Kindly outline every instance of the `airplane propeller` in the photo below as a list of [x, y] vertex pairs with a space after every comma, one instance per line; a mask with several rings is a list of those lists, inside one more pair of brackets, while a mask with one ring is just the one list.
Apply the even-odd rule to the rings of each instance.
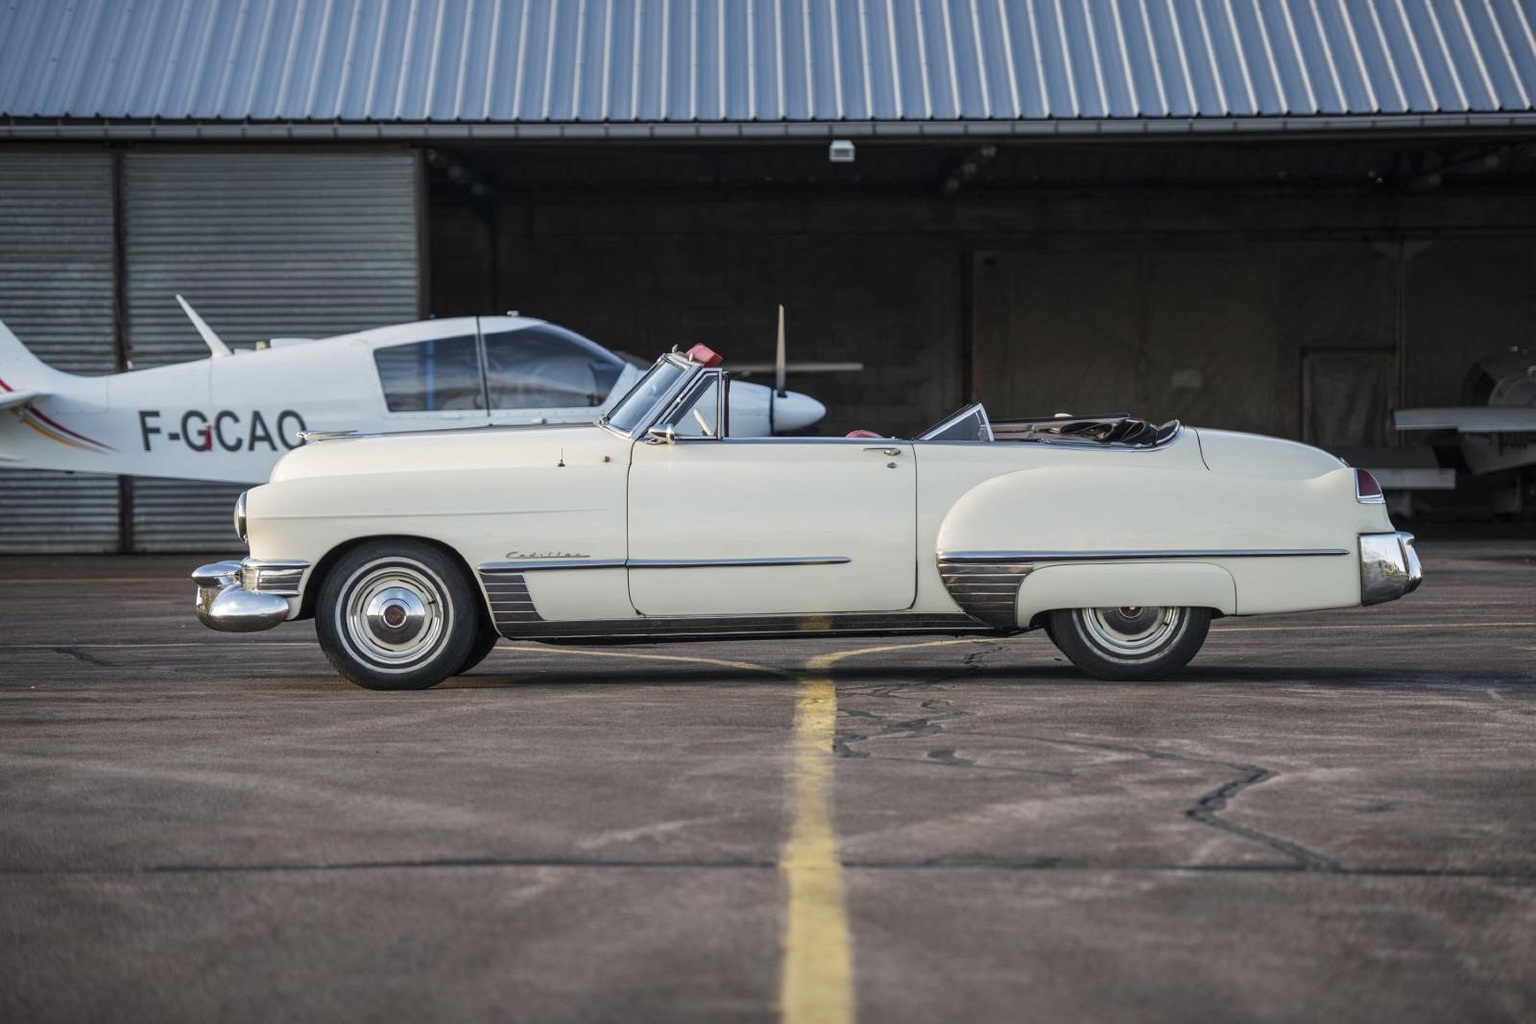
[[786, 392], [787, 361], [786, 354], [785, 308], [781, 303], [778, 307], [778, 317], [774, 391], [777, 396], [782, 397]]
[[[774, 378], [769, 397], [768, 420], [770, 433], [777, 433], [776, 404], [783, 399], [793, 418], [796, 404], [805, 398], [787, 391], [787, 375], [790, 365], [787, 360], [787, 348], [785, 318], [785, 307], [780, 303], [778, 313], [775, 360], [771, 363], [732, 363], [729, 368], [735, 376], [746, 378], [772, 370]], [[796, 362], [793, 367], [797, 373], [824, 373], [861, 372], [865, 368], [863, 362]]]
[[776, 350], [774, 369], [774, 385], [769, 398], [769, 423], [770, 433], [775, 433], [775, 408], [777, 400], [787, 395], [786, 383], [787, 371], [785, 320], [785, 307], [779, 303], [778, 312]]

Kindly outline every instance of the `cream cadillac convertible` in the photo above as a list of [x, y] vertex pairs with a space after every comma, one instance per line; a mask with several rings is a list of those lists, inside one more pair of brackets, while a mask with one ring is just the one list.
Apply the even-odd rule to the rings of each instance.
[[269, 482], [240, 496], [234, 518], [251, 557], [197, 569], [197, 615], [210, 628], [241, 633], [313, 617], [320, 645], [341, 676], [373, 689], [422, 689], [478, 665], [500, 637], [556, 643], [891, 634], [1013, 635], [1040, 627], [1077, 667], [1103, 679], [1151, 679], [1177, 672], [1199, 651], [1213, 617], [1370, 605], [1395, 599], [1416, 588], [1422, 576], [1411, 535], [1394, 531], [1375, 480], [1320, 450], [1284, 440], [1113, 416], [991, 422], [979, 403], [963, 408], [920, 437], [731, 437], [728, 380], [713, 352], [697, 347], [664, 355], [597, 424], [491, 428], [385, 435], [313, 435], [277, 463]]

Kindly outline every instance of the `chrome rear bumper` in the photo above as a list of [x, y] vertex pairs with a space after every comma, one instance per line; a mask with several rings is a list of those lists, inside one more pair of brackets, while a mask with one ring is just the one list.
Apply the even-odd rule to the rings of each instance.
[[1422, 580], [1422, 568], [1414, 547], [1414, 535], [1404, 532], [1360, 535], [1361, 583], [1361, 605], [1372, 605], [1394, 600], [1414, 591]]
[[248, 566], [243, 562], [225, 561], [201, 566], [191, 574], [197, 586], [196, 610], [199, 620], [207, 627], [224, 632], [251, 632], [269, 629], [287, 620], [291, 612], [289, 599], [277, 593], [248, 590], [244, 584]]

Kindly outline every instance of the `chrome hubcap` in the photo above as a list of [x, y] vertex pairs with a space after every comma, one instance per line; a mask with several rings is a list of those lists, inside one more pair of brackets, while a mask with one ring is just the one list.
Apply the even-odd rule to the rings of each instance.
[[406, 667], [432, 654], [444, 637], [448, 621], [447, 603], [440, 584], [433, 575], [416, 565], [391, 560], [389, 564], [375, 564], [362, 568], [349, 583], [341, 624], [350, 643], [362, 657], [382, 667]]
[[418, 634], [427, 620], [428, 611], [419, 594], [405, 588], [396, 586], [387, 588], [372, 597], [365, 612], [365, 619], [368, 630], [376, 641], [387, 644], [398, 644], [407, 642]]
[[1090, 639], [1103, 650], [1118, 656], [1133, 657], [1154, 653], [1168, 643], [1177, 633], [1183, 620], [1178, 607], [1121, 607], [1085, 609], [1078, 613]]

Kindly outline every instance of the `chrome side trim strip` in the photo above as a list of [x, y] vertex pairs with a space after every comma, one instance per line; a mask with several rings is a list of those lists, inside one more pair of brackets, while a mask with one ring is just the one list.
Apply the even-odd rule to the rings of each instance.
[[1179, 558], [1259, 558], [1282, 557], [1332, 557], [1352, 554], [1346, 548], [1313, 548], [1309, 549], [1195, 549], [1106, 551], [969, 551], [941, 552], [938, 556], [941, 562], [964, 563], [990, 563], [1009, 564], [1083, 560], [1092, 561]]
[[844, 564], [851, 563], [852, 559], [846, 556], [787, 556], [781, 557], [701, 559], [631, 559], [627, 565], [633, 569], [667, 569], [690, 568], [793, 566]]
[[484, 563], [478, 568], [482, 574], [493, 575], [520, 574], [526, 571], [623, 568], [627, 563], [622, 559], [552, 558], [541, 559], [518, 560]]
[[786, 556], [782, 557], [702, 559], [609, 559], [561, 558], [519, 560], [485, 563], [479, 567], [480, 573], [490, 575], [503, 575], [533, 571], [625, 568], [638, 569], [656, 569], [793, 566], [848, 564], [853, 560], [847, 556]]

